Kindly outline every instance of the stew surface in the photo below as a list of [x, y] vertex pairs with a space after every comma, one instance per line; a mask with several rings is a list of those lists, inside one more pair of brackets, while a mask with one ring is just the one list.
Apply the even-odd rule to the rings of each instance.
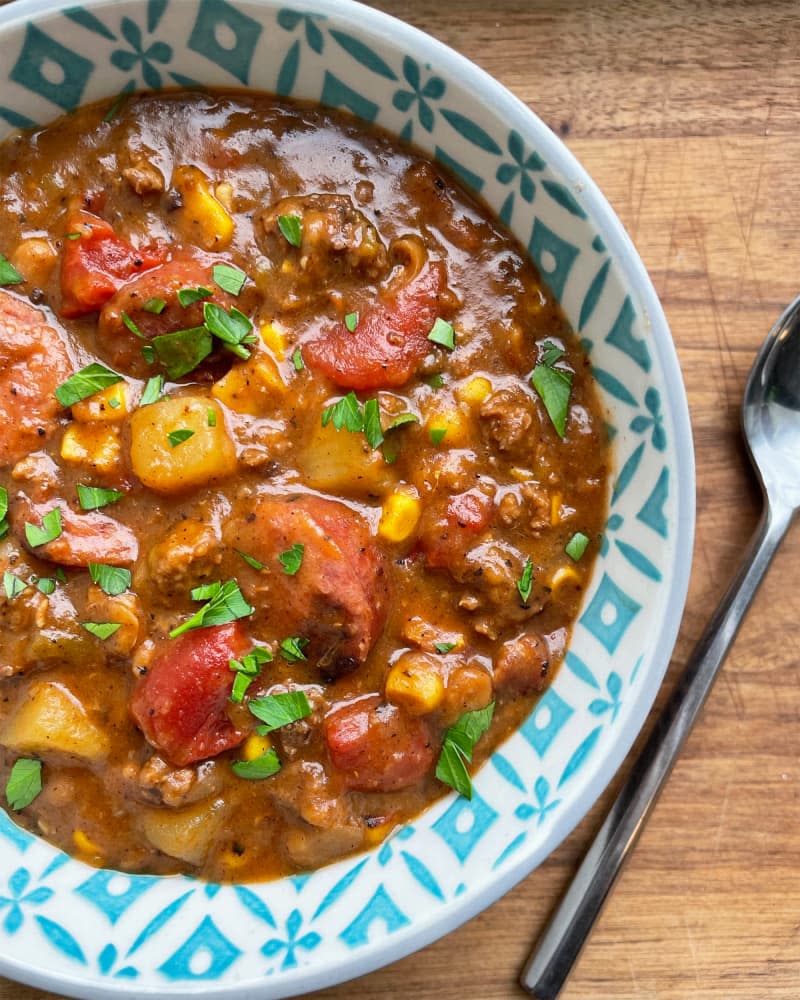
[[0, 148], [0, 778], [14, 818], [74, 855], [108, 867], [154, 873], [188, 871], [213, 880], [263, 879], [314, 867], [377, 842], [451, 787], [469, 795], [471, 772], [525, 716], [562, 658], [604, 526], [609, 455], [605, 428], [586, 357], [526, 254], [502, 226], [444, 171], [389, 135], [336, 113], [256, 95], [175, 93], [89, 107], [44, 128], [12, 136]]

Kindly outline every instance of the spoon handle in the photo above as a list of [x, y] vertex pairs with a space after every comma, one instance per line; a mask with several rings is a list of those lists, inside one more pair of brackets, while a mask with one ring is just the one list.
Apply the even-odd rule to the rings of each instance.
[[698, 642], [681, 677], [562, 900], [525, 965], [520, 978], [521, 986], [537, 1000], [556, 1000], [628, 855], [632, 850], [683, 745], [709, 693], [717, 673], [776, 550], [792, 520], [793, 510], [767, 506], [735, 576]]

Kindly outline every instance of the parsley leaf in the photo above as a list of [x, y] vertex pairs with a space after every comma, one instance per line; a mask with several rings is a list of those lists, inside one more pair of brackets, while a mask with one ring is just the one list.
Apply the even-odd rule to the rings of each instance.
[[549, 367], [553, 367], [553, 365], [565, 355], [565, 351], [553, 342], [548, 340], [541, 345], [542, 354], [541, 355], [541, 363]]
[[533, 565], [529, 556], [525, 563], [522, 574], [516, 585], [523, 604], [527, 604], [532, 592], [533, 576]]
[[431, 441], [435, 447], [439, 447], [445, 437], [447, 432], [447, 428], [438, 427], [429, 429], [429, 436]]
[[212, 276], [215, 283], [223, 290], [235, 297], [239, 295], [243, 287], [247, 280], [247, 275], [241, 270], [233, 265], [223, 264], [216, 264], [212, 270]]
[[42, 546], [58, 538], [63, 533], [61, 509], [57, 507], [43, 515], [41, 527], [27, 522], [23, 525], [27, 542], [32, 547]]
[[181, 306], [185, 308], [199, 301], [210, 298], [213, 294], [212, 290], [204, 286], [200, 286], [195, 288], [185, 288], [178, 290], [177, 296]]
[[215, 303], [207, 302], [204, 305], [204, 316], [206, 328], [214, 335], [224, 343], [227, 348], [240, 358], [247, 359], [250, 355], [249, 349], [244, 345], [253, 343], [257, 340], [253, 332], [253, 326], [248, 317], [235, 307], [228, 311]]
[[192, 371], [212, 352], [213, 344], [211, 333], [204, 325], [157, 336], [153, 338], [149, 345], [162, 363], [171, 379], [177, 379]]
[[80, 505], [82, 509], [87, 511], [98, 509], [113, 503], [125, 496], [124, 492], [113, 489], [108, 489], [81, 484], [77, 484], [76, 488]]
[[253, 681], [260, 673], [263, 665], [273, 660], [272, 653], [265, 647], [256, 646], [240, 661], [233, 659], [229, 659], [229, 668], [236, 673], [231, 691], [230, 700], [235, 703], [241, 703], [248, 688]]
[[47, 596], [51, 595], [55, 590], [58, 582], [52, 578], [35, 578], [35, 587], [43, 594]]
[[531, 376], [531, 383], [541, 398], [553, 425], [559, 436], [563, 438], [565, 433], [573, 376], [571, 372], [561, 369], [554, 368], [541, 364], [537, 364]]
[[494, 703], [490, 703], [486, 708], [466, 713], [460, 717], [456, 724], [446, 731], [440, 756], [437, 765], [435, 774], [438, 779], [453, 788], [469, 800], [472, 796], [472, 783], [466, 764], [472, 762], [474, 746], [489, 727], [494, 711]]
[[125, 101], [128, 93], [121, 93], [108, 109], [102, 120], [105, 123], [109, 123], [116, 115]]
[[370, 446], [374, 449], [380, 446], [384, 442], [384, 437], [381, 426], [379, 404], [377, 398], [372, 398], [365, 402], [363, 410], [364, 433]]
[[168, 432], [167, 436], [170, 447], [175, 448], [192, 437], [196, 433], [192, 430], [187, 428], [180, 428], [175, 430]]
[[72, 375], [63, 383], [55, 389], [55, 395], [61, 405], [65, 407], [71, 406], [107, 387], [123, 381], [122, 376], [98, 363], [92, 363]]
[[166, 302], [163, 298], [157, 297], [152, 297], [143, 304], [142, 308], [148, 312], [156, 315], [160, 315], [166, 307]]
[[312, 709], [305, 692], [298, 690], [251, 699], [248, 703], [248, 707], [251, 713], [265, 724], [257, 729], [258, 735], [263, 735], [311, 715]]
[[356, 312], [351, 312], [345, 315], [344, 319], [344, 323], [347, 330], [352, 333], [354, 333], [359, 321], [359, 312], [355, 311]]
[[440, 373], [436, 373], [430, 377], [427, 381], [427, 383], [431, 388], [435, 390], [443, 387], [445, 383], [444, 376]]
[[344, 427], [351, 432], [361, 432], [364, 428], [364, 422], [363, 413], [355, 393], [351, 391], [346, 396], [324, 409], [322, 413], [322, 426], [325, 427], [331, 420], [336, 430], [340, 430]]
[[451, 351], [455, 349], [455, 332], [453, 326], [439, 317], [437, 317], [433, 326], [427, 336], [427, 339]]
[[292, 576], [298, 572], [302, 563], [304, 552], [304, 545], [301, 543], [294, 543], [289, 549], [281, 553], [278, 558], [286, 574]]
[[589, 543], [589, 539], [583, 532], [576, 532], [569, 541], [565, 547], [565, 551], [573, 561], [579, 561], [583, 555]]
[[300, 247], [302, 242], [302, 221], [299, 216], [289, 215], [283, 215], [278, 217], [278, 225], [281, 232], [285, 239], [293, 246]]
[[280, 652], [284, 659], [291, 663], [307, 659], [303, 651], [310, 639], [297, 637], [287, 637], [280, 642]]
[[122, 627], [120, 623], [105, 623], [84, 622], [80, 623], [85, 630], [100, 640], [106, 640], [116, 633]]
[[148, 379], [139, 404], [141, 406], [149, 405], [156, 402], [160, 399], [163, 390], [164, 380], [162, 374]]
[[8, 533], [9, 527], [7, 519], [8, 505], [8, 493], [5, 487], [0, 486], [0, 538], [2, 538]]
[[11, 263], [0, 253], [0, 285], [4, 286], [12, 284], [17, 284], [21, 283], [25, 280]]
[[258, 571], [264, 570], [266, 568], [264, 564], [259, 561], [252, 556], [240, 550], [235, 550], [246, 563], [252, 568]]
[[302, 356], [301, 347], [296, 347], [292, 355], [292, 359], [294, 370], [298, 372], [302, 371], [305, 366]]
[[434, 648], [438, 654], [445, 655], [453, 650], [456, 646], [456, 642], [434, 642]]
[[7, 783], [5, 791], [7, 801], [11, 809], [17, 811], [22, 809], [34, 801], [42, 789], [41, 771], [42, 767], [41, 761], [28, 758], [20, 758], [13, 764]]
[[195, 600], [207, 600], [208, 602], [186, 621], [172, 630], [169, 634], [171, 639], [193, 629], [225, 624], [249, 616], [255, 609], [248, 604], [235, 580], [230, 580], [223, 584], [217, 582], [206, 587], [193, 589], [191, 596]]
[[419, 419], [416, 414], [409, 412], [404, 412], [393, 419], [386, 428], [386, 433], [409, 423], [418, 422]]
[[131, 332], [137, 337], [141, 339], [146, 339], [144, 335], [141, 331], [138, 326], [125, 311], [121, 311], [121, 317], [123, 322], [130, 332]]
[[90, 562], [88, 566], [91, 579], [96, 584], [109, 596], [118, 596], [130, 588], [132, 580], [131, 572], [123, 568]]
[[3, 586], [8, 600], [12, 600], [24, 591], [27, 587], [26, 583], [10, 571], [6, 570], [3, 574]]
[[280, 772], [281, 764], [275, 748], [270, 748], [261, 756], [249, 761], [237, 761], [232, 764], [232, 769], [237, 776], [250, 780], [261, 780]]

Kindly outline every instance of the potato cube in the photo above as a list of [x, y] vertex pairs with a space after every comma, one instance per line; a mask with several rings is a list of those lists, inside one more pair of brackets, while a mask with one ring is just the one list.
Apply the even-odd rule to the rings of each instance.
[[264, 352], [241, 363], [234, 364], [227, 374], [212, 386], [211, 393], [232, 411], [253, 416], [266, 416], [273, 412], [286, 392], [286, 386], [281, 377], [275, 361]]
[[119, 471], [122, 456], [119, 429], [115, 424], [99, 423], [76, 423], [67, 428], [62, 439], [61, 448], [61, 456], [66, 462], [76, 465], [84, 465], [101, 473], [107, 474]]
[[73, 405], [72, 410], [72, 415], [75, 421], [82, 423], [100, 422], [109, 423], [123, 423], [129, 412], [128, 385], [124, 382], [118, 382]]
[[222, 799], [202, 801], [189, 807], [177, 810], [149, 809], [144, 812], [142, 819], [143, 832], [153, 846], [164, 853], [193, 865], [201, 865], [206, 858], [217, 836], [226, 814], [225, 804]]
[[362, 495], [367, 494], [383, 494], [390, 491], [397, 480], [396, 474], [386, 462], [380, 450], [371, 448], [363, 434], [338, 430], [330, 423], [325, 427], [317, 426], [308, 445], [298, 456], [298, 467], [308, 485], [324, 492], [339, 492]]
[[174, 187], [182, 196], [182, 205], [179, 218], [187, 235], [192, 236], [200, 246], [207, 250], [218, 250], [227, 247], [231, 241], [234, 230], [234, 220], [226, 209], [215, 196], [210, 187], [208, 179], [197, 167], [184, 165], [176, 168], [173, 175], [172, 183]]
[[103, 760], [108, 755], [110, 748], [108, 736], [91, 720], [82, 704], [65, 685], [57, 682], [38, 682], [31, 685], [13, 713], [5, 721], [0, 728], [0, 744], [19, 752], [41, 754], [50, 751], [58, 751], [93, 761]]

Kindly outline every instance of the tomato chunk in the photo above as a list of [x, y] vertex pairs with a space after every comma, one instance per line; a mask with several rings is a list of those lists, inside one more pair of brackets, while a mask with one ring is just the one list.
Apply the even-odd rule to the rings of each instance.
[[161, 245], [152, 245], [137, 249], [116, 235], [109, 223], [93, 213], [81, 209], [72, 213], [67, 219], [67, 230], [70, 237], [64, 240], [64, 253], [61, 272], [62, 315], [67, 318], [73, 318], [97, 311], [108, 301], [125, 281], [163, 262], [167, 256], [167, 250]]
[[435, 756], [430, 730], [423, 719], [412, 716], [397, 706], [383, 702], [380, 696], [376, 694], [334, 708], [325, 719], [325, 735], [332, 763], [342, 772], [347, 787], [354, 790], [388, 792], [411, 786], [421, 779], [431, 768]]
[[410, 281], [396, 292], [387, 289], [378, 299], [375, 308], [363, 312], [353, 332], [349, 331], [343, 321], [323, 327], [318, 336], [305, 346], [303, 356], [310, 368], [321, 371], [341, 387], [363, 390], [400, 386], [411, 377], [432, 346], [427, 337], [438, 315], [438, 298], [445, 288], [445, 271], [441, 262], [429, 263]]
[[211, 757], [239, 745], [247, 735], [234, 726], [226, 712], [234, 676], [229, 667], [229, 659], [243, 656], [250, 646], [239, 624], [234, 623], [190, 632], [176, 640], [153, 664], [134, 692], [130, 706], [132, 716], [150, 744], [176, 766], [183, 766]]
[[432, 568], [448, 568], [461, 560], [465, 554], [474, 544], [476, 536], [490, 525], [494, 508], [492, 499], [477, 488], [433, 502], [425, 512], [420, 527], [419, 545], [425, 554], [427, 565]]
[[[64, 502], [31, 503], [26, 497], [20, 496], [15, 499], [12, 511], [12, 522], [14, 529], [27, 548], [40, 558], [67, 566], [86, 567], [91, 562], [122, 566], [134, 562], [138, 555], [138, 540], [132, 530], [112, 517], [100, 511], [76, 513]], [[61, 510], [62, 531], [55, 539], [41, 546], [31, 547], [27, 542], [24, 527], [25, 520], [39, 526], [45, 515], [57, 507]]]

